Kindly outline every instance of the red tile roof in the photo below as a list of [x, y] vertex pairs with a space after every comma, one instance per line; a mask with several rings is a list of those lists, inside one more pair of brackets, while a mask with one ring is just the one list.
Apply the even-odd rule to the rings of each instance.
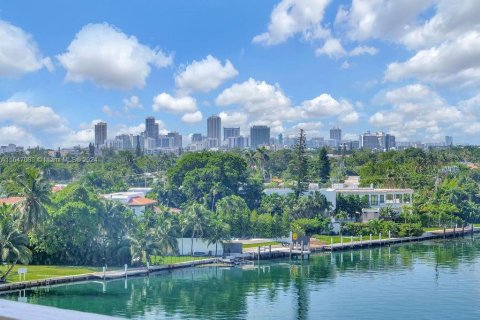
[[150, 199], [141, 197], [132, 197], [128, 203], [129, 206], [144, 206], [153, 205], [157, 203], [157, 201], [155, 200]]
[[10, 205], [14, 205], [24, 200], [26, 198], [22, 197], [9, 197], [7, 198], [0, 198], [0, 205], [3, 204]]

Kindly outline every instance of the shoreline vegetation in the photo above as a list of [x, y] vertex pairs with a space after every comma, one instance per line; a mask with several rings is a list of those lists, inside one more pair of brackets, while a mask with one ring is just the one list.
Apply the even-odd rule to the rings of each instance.
[[[480, 171], [479, 166], [480, 148], [460, 147], [432, 150], [410, 149], [378, 153], [365, 150], [354, 151], [327, 149], [309, 150], [306, 145], [305, 131], [301, 130], [292, 149], [270, 150], [264, 147], [253, 150], [187, 152], [180, 155], [166, 154], [146, 155], [140, 152], [87, 149], [79, 150], [81, 156], [98, 157], [102, 160], [90, 163], [34, 162], [0, 162], [0, 247], [4, 264], [0, 269], [0, 283], [17, 278], [16, 269], [21, 265], [44, 266], [90, 266], [101, 269], [104, 265], [134, 268], [145, 266], [148, 260], [153, 264], [167, 263], [169, 257], [179, 256], [179, 238], [201, 239], [215, 247], [211, 254], [217, 255], [216, 244], [231, 239], [276, 239], [292, 234], [317, 238], [328, 245], [333, 231], [332, 221], [338, 221], [345, 243], [353, 236], [370, 234], [397, 237], [420, 236], [425, 228], [462, 226], [480, 222]], [[356, 195], [337, 195], [335, 208], [321, 192], [309, 192], [309, 186], [328, 187], [358, 175], [361, 187], [373, 185], [378, 188], [411, 188], [415, 191], [410, 203], [398, 208], [388, 207], [382, 208], [377, 219], [362, 223], [362, 212], [370, 207], [370, 199]], [[150, 191], [145, 195], [143, 208], [136, 202], [132, 204], [105, 198], [105, 194], [124, 192], [132, 187], [139, 187]], [[50, 151], [37, 148], [14, 156], [55, 157]], [[292, 192], [284, 195], [263, 193], [266, 187], [290, 188]], [[182, 244], [182, 254], [188, 252], [195, 257], [194, 240]], [[39, 271], [38, 278], [52, 275]], [[171, 258], [171, 262], [189, 258], [183, 258]], [[54, 275], [63, 271], [50, 270]]]
[[[101, 273], [103, 268], [93, 267], [61, 266], [41, 265], [31, 265], [25, 266], [21, 265], [17, 265], [13, 268], [13, 272], [7, 278], [7, 283], [18, 283], [27, 282], [35, 280], [45, 280], [57, 278], [56, 277], [89, 275], [93, 273]], [[152, 256], [150, 262], [151, 267], [179, 265], [186, 263], [211, 259], [212, 257], [173, 256]], [[371, 237], [349, 236], [343, 236], [335, 235], [331, 236], [325, 235], [314, 235], [312, 238], [320, 241], [322, 246], [328, 247], [331, 243], [336, 244], [344, 244], [357, 243], [362, 240], [365, 243], [369, 241]], [[263, 242], [243, 244], [243, 249], [247, 249], [270, 246], [278, 246], [282, 243], [273, 242]], [[433, 228], [425, 228], [424, 235], [433, 232], [437, 234], [437, 239], [441, 239], [444, 229]], [[19, 268], [27, 268], [27, 273], [24, 280], [20, 280], [17, 272]], [[106, 269], [108, 272], [117, 271], [123, 274], [123, 269], [116, 267]], [[380, 238], [377, 234], [377, 236], [372, 236], [372, 241], [379, 240], [389, 240], [388, 236]], [[319, 247], [314, 250], [316, 253], [324, 251], [325, 248], [320, 249], [323, 251], [318, 251]], [[461, 232], [462, 228], [456, 228], [456, 232]], [[347, 246], [341, 250], [352, 250]], [[431, 240], [431, 238], [427, 238], [423, 241]], [[475, 227], [480, 227], [480, 224], [476, 224]], [[399, 240], [404, 238], [395, 238]], [[460, 237], [460, 233], [456, 234]], [[449, 229], [450, 232], [454, 229]], [[470, 234], [470, 229], [467, 234]]]

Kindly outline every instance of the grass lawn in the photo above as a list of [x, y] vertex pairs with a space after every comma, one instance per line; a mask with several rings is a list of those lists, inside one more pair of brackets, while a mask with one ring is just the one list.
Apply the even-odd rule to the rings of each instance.
[[423, 228], [424, 232], [437, 231], [441, 230], [442, 231], [443, 231], [443, 227], [425, 227]]
[[164, 256], [166, 257], [158, 256], [155, 256], [151, 257], [151, 264], [154, 265], [171, 264], [184, 262], [201, 260], [211, 258], [203, 256], [201, 257], [195, 256], [197, 257], [187, 256]]
[[[333, 239], [333, 243], [335, 244], [337, 243], [341, 243], [341, 237], [337, 235], [333, 236], [323, 235], [315, 235], [314, 238], [319, 240], [319, 241], [323, 242], [327, 245], [331, 244], [331, 239]], [[350, 243], [351, 241], [351, 237], [349, 236], [344, 236], [343, 239], [343, 243]], [[354, 243], [356, 241], [360, 241], [360, 236], [356, 237], [354, 235], [353, 239]], [[370, 239], [370, 237], [368, 236], [363, 236], [362, 240], [365, 241]], [[372, 235], [372, 240], [378, 240], [380, 236], [376, 236]], [[384, 239], [388, 238], [388, 233], [386, 236], [382, 235], [382, 239]]]
[[478, 224], [474, 224], [474, 227], [480, 227], [480, 224], [476, 223]]
[[[63, 266], [30, 265], [25, 266], [21, 265], [16, 265], [7, 278], [7, 282], [19, 282], [18, 268], [26, 268], [27, 272], [25, 277], [25, 281], [51, 278], [61, 276], [67, 276], [90, 273], [95, 272], [100, 272], [103, 268], [85, 267]], [[7, 269], [6, 266], [2, 266], [0, 268], [4, 273]]]
[[242, 244], [242, 248], [244, 249], [251, 248], [256, 248], [260, 246], [264, 246], [275, 245], [281, 244], [278, 242], [264, 242], [260, 243], [244, 244]]

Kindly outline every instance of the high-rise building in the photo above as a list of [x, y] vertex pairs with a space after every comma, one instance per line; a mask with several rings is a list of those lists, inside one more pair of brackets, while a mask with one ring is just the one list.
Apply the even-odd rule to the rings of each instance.
[[339, 128], [335, 127], [331, 129], [330, 130], [330, 139], [331, 139], [335, 140], [340, 141], [342, 137], [342, 130]]
[[95, 144], [97, 147], [103, 145], [107, 139], [107, 123], [103, 122], [98, 122], [97, 125], [96, 123], [94, 128], [95, 134]]
[[359, 144], [361, 149], [362, 148], [374, 150], [380, 150], [387, 151], [391, 149], [396, 147], [396, 141], [395, 136], [381, 132], [371, 133], [369, 130], [365, 133], [360, 135]]
[[193, 143], [197, 142], [201, 142], [203, 139], [203, 137], [201, 133], [193, 133], [191, 137], [191, 142]]
[[146, 125], [145, 133], [145, 137], [148, 138], [158, 139], [158, 130], [159, 130], [158, 126], [155, 121], [155, 118], [153, 117], [147, 117], [145, 121], [145, 127]]
[[212, 139], [217, 139], [215, 140], [217, 141], [212, 143], [216, 145], [214, 146], [217, 147], [220, 145], [221, 137], [221, 118], [217, 115], [211, 115], [207, 120], [207, 138]]
[[453, 137], [451, 136], [445, 136], [445, 145], [448, 146], [452, 146], [453, 144]]
[[283, 146], [284, 142], [283, 139], [283, 135], [281, 132], [278, 136], [278, 145]]
[[224, 127], [224, 140], [228, 140], [228, 138], [233, 137], [239, 137], [240, 135], [240, 127], [229, 127], [231, 128]]
[[167, 137], [169, 137], [173, 139], [173, 147], [183, 148], [182, 147], [182, 135], [177, 132], [169, 132], [167, 135]]
[[256, 149], [257, 147], [264, 146], [268, 146], [270, 143], [270, 127], [263, 125], [255, 125], [250, 128], [250, 146], [252, 149]]

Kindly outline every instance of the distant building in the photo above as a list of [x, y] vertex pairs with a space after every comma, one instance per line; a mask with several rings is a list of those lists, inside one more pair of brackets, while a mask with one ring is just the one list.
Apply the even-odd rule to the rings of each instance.
[[203, 139], [203, 137], [201, 133], [196, 133], [192, 134], [191, 138], [191, 142], [193, 143], [197, 142], [201, 142]]
[[453, 144], [453, 137], [451, 136], [445, 136], [445, 145], [448, 146], [452, 146]]
[[242, 136], [237, 136], [235, 137], [229, 137], [226, 142], [227, 142], [227, 145], [226, 145], [229, 149], [233, 148], [244, 149], [246, 146], [247, 148], [247, 139]]
[[145, 121], [145, 134], [146, 138], [149, 138], [158, 139], [159, 129], [158, 125], [156, 124], [155, 119], [154, 117], [147, 117]]
[[228, 138], [233, 137], [239, 137], [240, 135], [240, 127], [225, 127], [223, 131], [224, 131], [224, 140], [228, 140]]
[[146, 198], [145, 197], [146, 193], [152, 190], [148, 188], [138, 188], [140, 189], [134, 188], [136, 189], [131, 189], [127, 192], [120, 192], [100, 195], [104, 198], [113, 201], [119, 202], [125, 205], [132, 210], [135, 215], [140, 215], [144, 213], [147, 208], [152, 208], [158, 201]]
[[270, 127], [263, 125], [255, 125], [250, 128], [250, 146], [252, 149], [256, 149], [257, 147], [264, 146], [268, 146], [270, 142]]
[[169, 132], [166, 136], [172, 138], [173, 142], [172, 148], [173, 147], [182, 148], [182, 135], [177, 132]]
[[395, 136], [381, 132], [372, 133], [368, 131], [365, 133], [360, 135], [359, 142], [361, 148], [373, 150], [387, 151], [396, 148], [396, 143]]
[[281, 146], [283, 146], [284, 142], [283, 139], [283, 135], [281, 132], [278, 136], [278, 144]]
[[207, 138], [210, 139], [214, 139], [217, 141], [214, 143], [214, 147], [218, 147], [220, 143], [221, 139], [221, 118], [217, 115], [211, 115], [207, 120]]
[[335, 127], [331, 129], [330, 130], [330, 139], [334, 140], [338, 140], [336, 141], [340, 142], [342, 138], [342, 130], [339, 128]]
[[94, 128], [95, 134], [95, 144], [97, 147], [105, 144], [105, 142], [107, 139], [107, 123], [103, 122], [99, 122], [97, 124], [96, 123]]

